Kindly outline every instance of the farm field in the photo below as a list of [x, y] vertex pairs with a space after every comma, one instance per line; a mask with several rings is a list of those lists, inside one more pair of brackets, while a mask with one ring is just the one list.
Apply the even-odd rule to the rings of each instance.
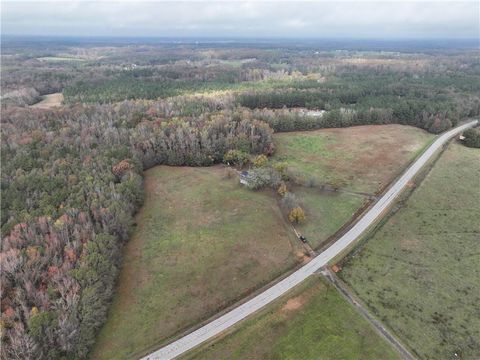
[[480, 359], [480, 317], [478, 311], [480, 299], [480, 242], [480, 224], [477, 217], [480, 212], [480, 194], [478, 190], [480, 175], [480, 153], [478, 149], [467, 148], [457, 144], [451, 144], [434, 166], [432, 170], [399, 210], [394, 214], [372, 235], [361, 249], [347, 261], [340, 275], [353, 289], [374, 313], [421, 359]]
[[[296, 226], [300, 232], [306, 236], [310, 245], [314, 248], [320, 247], [346, 223], [351, 219], [355, 212], [369, 201], [368, 194], [374, 194], [380, 191], [394, 179], [430, 142], [435, 137], [420, 129], [401, 125], [373, 125], [275, 134], [277, 150], [273, 160], [287, 163], [289, 171], [293, 174], [294, 182], [300, 183], [293, 190], [306, 214], [306, 222]], [[341, 183], [341, 191], [324, 190], [324, 184]]]
[[433, 139], [433, 135], [417, 128], [401, 125], [368, 125], [345, 128], [324, 129], [305, 132], [279, 133], [275, 135], [277, 150], [274, 159], [287, 163], [294, 176], [301, 182], [311, 182], [317, 185], [321, 185], [339, 181], [344, 183], [347, 189], [364, 192], [372, 194], [380, 190], [402, 171], [409, 162]]
[[301, 249], [291, 230], [284, 221], [274, 197], [267, 192], [252, 192], [238, 185], [238, 179], [226, 179], [223, 167], [195, 168], [158, 166], [147, 171], [145, 181], [147, 195], [145, 204], [136, 219], [138, 226], [133, 236], [126, 246], [124, 263], [108, 319], [99, 336], [91, 359], [128, 359], [140, 356], [143, 352], [157, 346], [183, 329], [189, 328], [284, 272], [300, 260]]
[[319, 360], [326, 359], [351, 360], [384, 359], [392, 360], [401, 358], [341, 296], [335, 289], [318, 277], [313, 277], [294, 289], [292, 293], [277, 301], [250, 319], [235, 327], [232, 331], [216, 342], [209, 343], [185, 356], [181, 359], [197, 360], [202, 359], [310, 359]]

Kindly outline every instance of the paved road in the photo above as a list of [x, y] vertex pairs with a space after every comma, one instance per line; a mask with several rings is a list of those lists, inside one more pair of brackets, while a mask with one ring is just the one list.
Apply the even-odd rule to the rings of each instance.
[[326, 264], [350, 245], [371, 225], [381, 216], [388, 207], [401, 192], [408, 182], [412, 179], [434, 154], [438, 150], [451, 138], [467, 128], [475, 125], [479, 121], [475, 120], [451, 130], [440, 136], [405, 172], [364, 216], [346, 233], [332, 245], [308, 263], [287, 277], [253, 298], [234, 309], [196, 330], [143, 358], [142, 360], [165, 359], [172, 359], [208, 340], [242, 320], [281, 296], [303, 281]]

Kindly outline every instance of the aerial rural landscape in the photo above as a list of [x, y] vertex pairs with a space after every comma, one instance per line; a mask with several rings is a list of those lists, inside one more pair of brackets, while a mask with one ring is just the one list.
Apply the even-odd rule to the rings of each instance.
[[[367, 2], [334, 4], [329, 2], [97, 2], [75, 1], [59, 9], [56, 2], [6, 2], [2, 2], [1, 80], [1, 292], [0, 313], [1, 359], [213, 359], [480, 360], [480, 27], [479, 2]], [[371, 14], [367, 24], [351, 14]]]

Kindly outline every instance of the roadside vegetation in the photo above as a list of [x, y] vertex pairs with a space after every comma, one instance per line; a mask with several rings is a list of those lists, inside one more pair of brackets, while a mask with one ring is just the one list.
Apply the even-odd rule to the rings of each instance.
[[303, 359], [320, 360], [336, 359], [340, 360], [401, 359], [400, 355], [383, 339], [375, 331], [367, 321], [361, 317], [351, 305], [347, 303], [333, 287], [318, 277], [313, 277], [251, 318], [234, 327], [228, 334], [197, 349], [182, 357], [189, 360], [198, 359]]
[[480, 229], [478, 218], [480, 210], [480, 194], [478, 190], [480, 175], [480, 151], [452, 143], [419, 186], [406, 201], [399, 204], [396, 212], [357, 250], [350, 255], [340, 275], [353, 289], [367, 305], [370, 310], [381, 320], [421, 359], [475, 359], [480, 357], [480, 323], [478, 314], [480, 269], [478, 256]]
[[464, 140], [464, 144], [469, 147], [476, 148], [480, 148], [480, 127], [476, 127], [476, 128], [466, 130], [463, 135], [464, 135], [465, 139]]

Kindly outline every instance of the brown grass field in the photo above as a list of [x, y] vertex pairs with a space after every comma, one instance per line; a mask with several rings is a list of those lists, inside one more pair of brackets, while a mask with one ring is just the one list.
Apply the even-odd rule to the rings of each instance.
[[[280, 133], [275, 135], [277, 151], [272, 161], [285, 162], [297, 183], [309, 185], [294, 186], [293, 190], [306, 214], [307, 219], [305, 223], [298, 225], [298, 229], [305, 235], [313, 248], [321, 247], [346, 223], [350, 220], [357, 210], [368, 204], [368, 197], [350, 192], [358, 192], [375, 194], [380, 192], [430, 143], [434, 136], [414, 127], [398, 125], [383, 125], [381, 126], [362, 126], [338, 129], [326, 129], [304, 132]], [[322, 185], [341, 182], [341, 190], [337, 192], [322, 190]]]
[[61, 106], [63, 101], [63, 94], [61, 93], [52, 93], [54, 94], [50, 94], [44, 95], [41, 101], [35, 104], [31, 105], [32, 108], [44, 109], [48, 109], [54, 107]]
[[346, 128], [323, 129], [314, 131], [279, 133], [275, 135], [277, 150], [274, 159], [287, 162], [294, 175], [302, 181], [312, 179], [318, 184], [324, 184], [337, 180], [343, 181], [347, 189], [372, 193], [378, 192], [391, 182], [415, 157], [433, 139], [433, 135], [414, 127], [392, 124], [394, 125], [371, 125]]

